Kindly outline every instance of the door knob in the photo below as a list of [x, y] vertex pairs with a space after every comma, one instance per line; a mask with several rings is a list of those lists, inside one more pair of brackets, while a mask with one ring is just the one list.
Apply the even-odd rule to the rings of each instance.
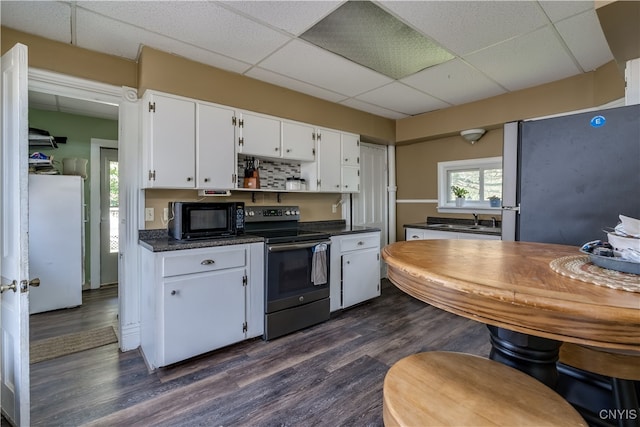
[[17, 291], [17, 283], [14, 279], [11, 284], [7, 285], [1, 285], [0, 288], [0, 293], [4, 293], [5, 291], [12, 290], [15, 292]]
[[41, 282], [39, 278], [35, 278], [27, 282], [25, 281], [23, 281], [23, 283], [28, 285], [29, 286], [35, 287], [39, 287]]

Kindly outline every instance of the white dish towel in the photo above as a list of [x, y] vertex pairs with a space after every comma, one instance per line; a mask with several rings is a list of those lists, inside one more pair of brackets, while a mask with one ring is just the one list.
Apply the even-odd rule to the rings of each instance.
[[327, 244], [325, 243], [320, 243], [313, 247], [312, 251], [313, 253], [312, 259], [311, 280], [314, 285], [317, 286], [323, 285], [327, 283], [327, 258], [326, 260]]

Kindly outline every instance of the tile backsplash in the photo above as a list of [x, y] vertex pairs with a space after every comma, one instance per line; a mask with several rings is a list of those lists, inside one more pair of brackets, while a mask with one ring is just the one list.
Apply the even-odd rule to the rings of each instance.
[[[300, 163], [296, 163], [277, 160], [259, 159], [255, 159], [259, 161], [258, 168], [260, 180], [260, 188], [264, 189], [281, 190], [285, 190], [285, 184], [288, 177], [301, 177], [301, 167]], [[252, 156], [247, 156], [239, 154], [237, 167], [238, 183], [239, 188], [243, 188], [243, 181], [246, 161], [256, 158]]]

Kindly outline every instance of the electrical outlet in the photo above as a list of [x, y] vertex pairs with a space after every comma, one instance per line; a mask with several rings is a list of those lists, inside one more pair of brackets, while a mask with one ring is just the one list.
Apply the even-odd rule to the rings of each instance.
[[168, 208], [164, 208], [163, 211], [163, 219], [164, 221], [168, 221]]
[[145, 221], [150, 222], [150, 221], [154, 221], [154, 208], [145, 208]]

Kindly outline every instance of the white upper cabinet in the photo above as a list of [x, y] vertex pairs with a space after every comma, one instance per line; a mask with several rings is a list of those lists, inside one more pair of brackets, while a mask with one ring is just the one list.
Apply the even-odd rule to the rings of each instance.
[[143, 160], [145, 164], [143, 168], [143, 182], [145, 188], [195, 188], [195, 148], [196, 116], [196, 102], [188, 99], [147, 91], [144, 96], [143, 109]]
[[197, 114], [196, 166], [197, 187], [203, 189], [231, 189], [235, 187], [236, 159], [233, 142], [235, 138], [235, 110], [224, 107], [206, 103], [198, 103]]
[[340, 159], [341, 133], [336, 131], [325, 129], [319, 129], [318, 132], [320, 135], [318, 142], [318, 175], [317, 186], [318, 191], [331, 192], [340, 192], [341, 186], [341, 163]]
[[316, 158], [316, 151], [315, 147], [316, 135], [316, 130], [314, 126], [302, 123], [287, 121], [282, 121], [282, 158], [296, 160], [313, 162]]
[[359, 135], [354, 134], [342, 133], [342, 165], [347, 166], [359, 167], [360, 147]]
[[341, 162], [342, 166], [341, 171], [341, 192], [359, 192], [360, 184], [360, 140], [359, 135], [346, 133], [342, 133], [341, 154], [342, 155]]
[[234, 146], [236, 128], [235, 123], [235, 111], [231, 108], [148, 90], [144, 95], [143, 112], [143, 186], [147, 188], [212, 189], [231, 189], [235, 187], [235, 168], [236, 160]]
[[240, 134], [238, 140], [238, 152], [247, 155], [276, 158], [282, 157], [281, 148], [281, 121], [274, 117], [243, 111], [239, 120], [239, 124]]

